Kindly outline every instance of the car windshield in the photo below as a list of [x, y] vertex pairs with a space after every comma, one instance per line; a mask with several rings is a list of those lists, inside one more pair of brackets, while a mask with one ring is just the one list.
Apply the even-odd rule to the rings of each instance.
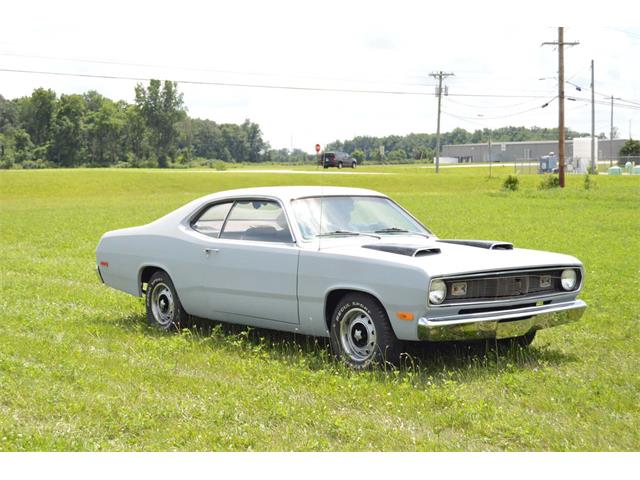
[[332, 236], [369, 235], [376, 236], [387, 235], [410, 234], [429, 236], [430, 232], [388, 198], [369, 196], [327, 196], [323, 197], [311, 197], [293, 200], [293, 208], [298, 225], [304, 239], [308, 240], [318, 236]]

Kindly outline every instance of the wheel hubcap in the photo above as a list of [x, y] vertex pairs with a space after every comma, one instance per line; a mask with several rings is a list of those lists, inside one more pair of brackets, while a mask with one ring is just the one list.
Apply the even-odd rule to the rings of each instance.
[[361, 362], [368, 360], [374, 355], [377, 347], [376, 332], [373, 321], [367, 312], [359, 308], [351, 308], [345, 315], [340, 325], [340, 341], [344, 352], [354, 361]]
[[173, 297], [170, 288], [166, 284], [161, 282], [156, 285], [153, 290], [151, 296], [151, 308], [155, 321], [162, 326], [167, 326], [173, 322], [174, 310], [175, 309]]

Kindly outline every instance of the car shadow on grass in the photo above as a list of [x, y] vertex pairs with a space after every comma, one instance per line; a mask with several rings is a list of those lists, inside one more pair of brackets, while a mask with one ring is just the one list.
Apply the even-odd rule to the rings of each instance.
[[[415, 381], [424, 382], [453, 377], [459, 381], [475, 379], [481, 376], [517, 370], [523, 371], [527, 370], [536, 371], [578, 361], [576, 356], [559, 350], [540, 340], [535, 340], [531, 346], [525, 347], [500, 345], [494, 341], [456, 342], [406, 342], [400, 365], [395, 368], [389, 365], [377, 366], [370, 370], [381, 380], [409, 375]], [[130, 315], [117, 322], [119, 326], [132, 331], [143, 332], [147, 335], [156, 336], [175, 335], [195, 344], [205, 345], [209, 348], [221, 348], [231, 353], [236, 352], [240, 355], [246, 355], [289, 364], [312, 370], [342, 369], [346, 372], [348, 368], [333, 359], [327, 338], [310, 336], [280, 331], [251, 327], [192, 317], [189, 325], [180, 331], [165, 332], [148, 325], [144, 315]]]

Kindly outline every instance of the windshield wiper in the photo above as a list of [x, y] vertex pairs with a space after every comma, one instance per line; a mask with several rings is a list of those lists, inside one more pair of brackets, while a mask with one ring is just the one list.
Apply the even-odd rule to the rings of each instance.
[[336, 230], [334, 231], [315, 235], [317, 237], [336, 236], [368, 236], [373, 237], [378, 239], [382, 238], [380, 236], [369, 233], [357, 232], [341, 230]]
[[381, 230], [376, 230], [375, 233], [406, 233], [410, 234], [423, 236], [429, 239], [429, 235], [423, 233], [417, 232], [408, 231], [408, 230], [396, 227], [389, 227], [391, 228], [379, 229]]

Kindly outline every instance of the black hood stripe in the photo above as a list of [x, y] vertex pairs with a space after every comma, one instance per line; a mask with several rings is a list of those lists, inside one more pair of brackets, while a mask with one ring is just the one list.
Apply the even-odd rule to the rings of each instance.
[[462, 245], [486, 249], [493, 250], [512, 250], [514, 244], [507, 242], [480, 240], [440, 240], [439, 238], [438, 242], [454, 244]]
[[371, 245], [363, 245], [362, 248], [365, 248], [413, 257], [418, 257], [436, 254], [439, 254], [441, 250], [438, 248], [419, 246], [415, 246], [399, 244], [373, 244]]

